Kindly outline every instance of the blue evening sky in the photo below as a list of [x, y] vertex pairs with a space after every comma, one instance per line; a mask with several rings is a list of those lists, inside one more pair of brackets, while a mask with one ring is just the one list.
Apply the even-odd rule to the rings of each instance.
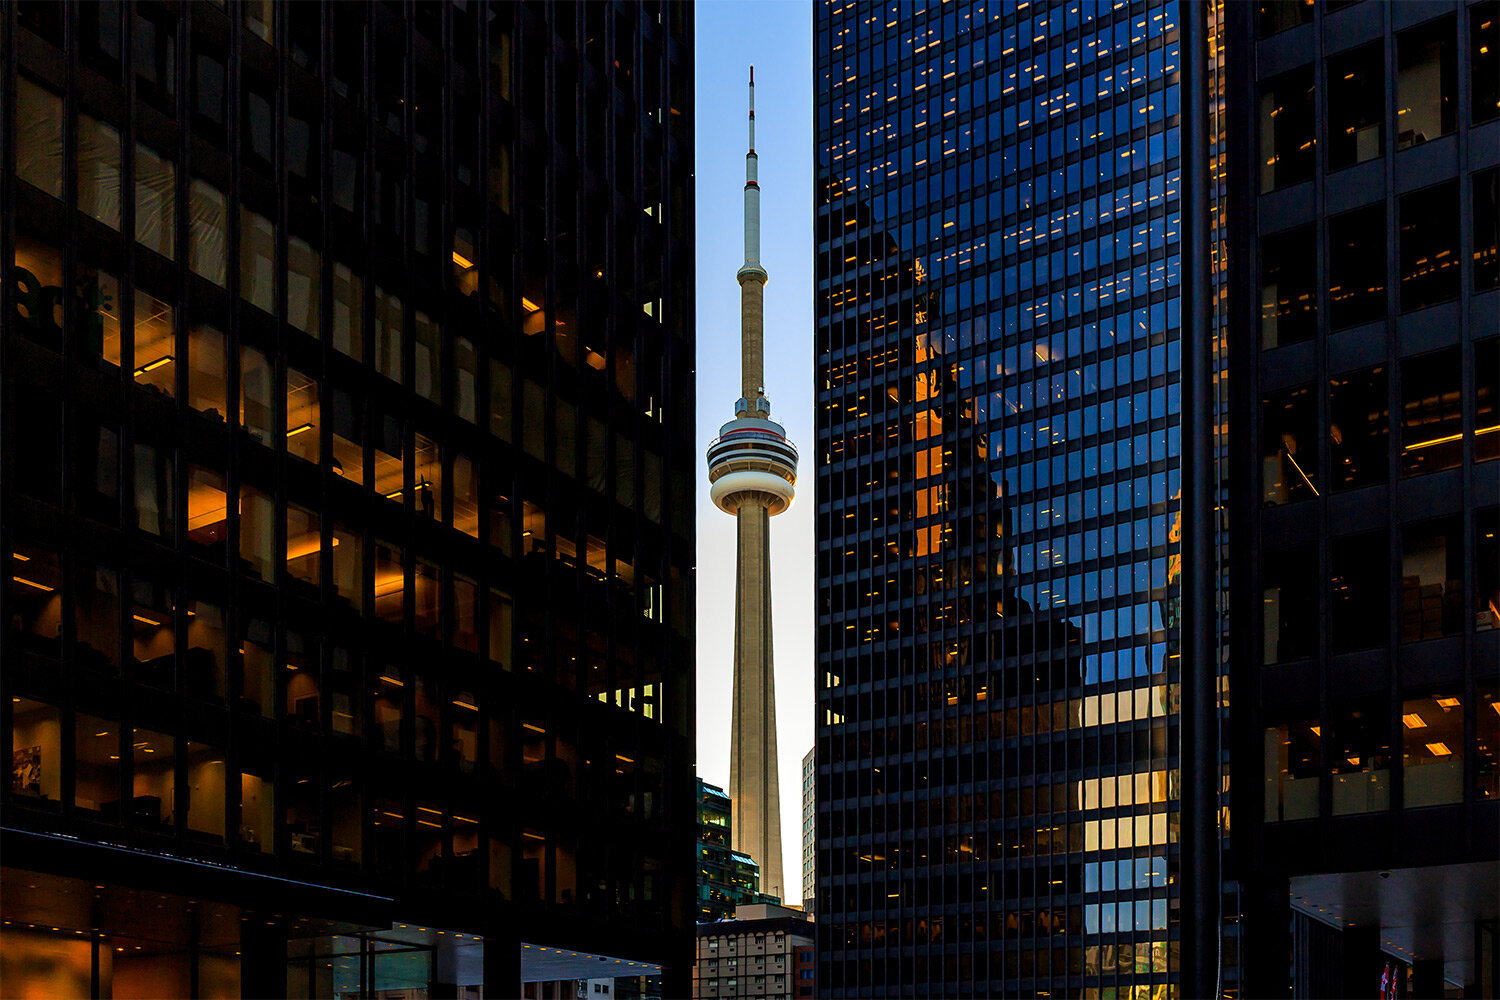
[[743, 261], [743, 198], [748, 66], [756, 67], [757, 148], [762, 199], [762, 262], [770, 276], [765, 295], [766, 389], [775, 418], [800, 450], [798, 495], [790, 509], [772, 520], [773, 625], [785, 885], [782, 898], [792, 903], [801, 899], [801, 760], [814, 739], [814, 483], [813, 386], [812, 17], [810, 3], [797, 0], [707, 0], [696, 5], [697, 422], [700, 462], [697, 477], [697, 722], [698, 774], [721, 787], [728, 782], [732, 674], [735, 535], [732, 519], [709, 502], [704, 452], [722, 424], [732, 418], [739, 387], [739, 288], [733, 276]]

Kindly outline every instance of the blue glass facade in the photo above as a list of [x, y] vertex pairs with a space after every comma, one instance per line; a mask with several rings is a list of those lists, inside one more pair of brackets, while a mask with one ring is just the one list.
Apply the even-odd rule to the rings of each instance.
[[818, 988], [821, 996], [1177, 996], [1179, 901], [1179, 701], [1181, 393], [1180, 57], [1177, 3], [878, 4], [834, 1], [815, 5], [818, 181], [818, 537], [819, 610], [817, 830]]

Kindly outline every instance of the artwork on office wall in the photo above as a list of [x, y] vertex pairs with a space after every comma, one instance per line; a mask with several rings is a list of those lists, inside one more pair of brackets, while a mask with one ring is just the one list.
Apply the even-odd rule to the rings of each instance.
[[12, 779], [13, 785], [12, 790], [14, 794], [23, 794], [36, 796], [41, 794], [41, 746], [26, 747], [13, 750]]

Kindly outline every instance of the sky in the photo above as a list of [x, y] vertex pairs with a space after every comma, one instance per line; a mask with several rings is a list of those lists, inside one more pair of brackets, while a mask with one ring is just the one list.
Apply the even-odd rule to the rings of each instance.
[[711, 784], [728, 785], [732, 682], [735, 539], [734, 520], [709, 502], [705, 453], [739, 396], [739, 288], [734, 275], [743, 262], [743, 193], [747, 129], [747, 87], [750, 64], [756, 68], [757, 151], [762, 202], [762, 262], [770, 277], [765, 293], [765, 378], [772, 414], [800, 451], [798, 494], [791, 507], [771, 522], [772, 605], [785, 902], [801, 900], [801, 760], [814, 741], [814, 524], [813, 339], [812, 17], [810, 3], [797, 0], [707, 0], [696, 6], [697, 435], [700, 459], [697, 482], [697, 773]]

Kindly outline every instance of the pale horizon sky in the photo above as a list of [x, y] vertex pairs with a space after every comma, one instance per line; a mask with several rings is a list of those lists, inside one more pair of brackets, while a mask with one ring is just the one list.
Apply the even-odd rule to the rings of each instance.
[[813, 338], [812, 19], [810, 3], [793, 0], [710, 0], [696, 5], [697, 415], [697, 769], [702, 779], [723, 787], [728, 781], [732, 675], [735, 536], [733, 519], [709, 502], [705, 452], [739, 397], [739, 288], [734, 276], [743, 261], [743, 197], [749, 65], [756, 67], [757, 152], [762, 200], [762, 262], [771, 277], [765, 291], [766, 389], [776, 419], [800, 451], [797, 496], [791, 508], [771, 521], [773, 629], [785, 902], [801, 901], [801, 761], [814, 740], [814, 534]]

